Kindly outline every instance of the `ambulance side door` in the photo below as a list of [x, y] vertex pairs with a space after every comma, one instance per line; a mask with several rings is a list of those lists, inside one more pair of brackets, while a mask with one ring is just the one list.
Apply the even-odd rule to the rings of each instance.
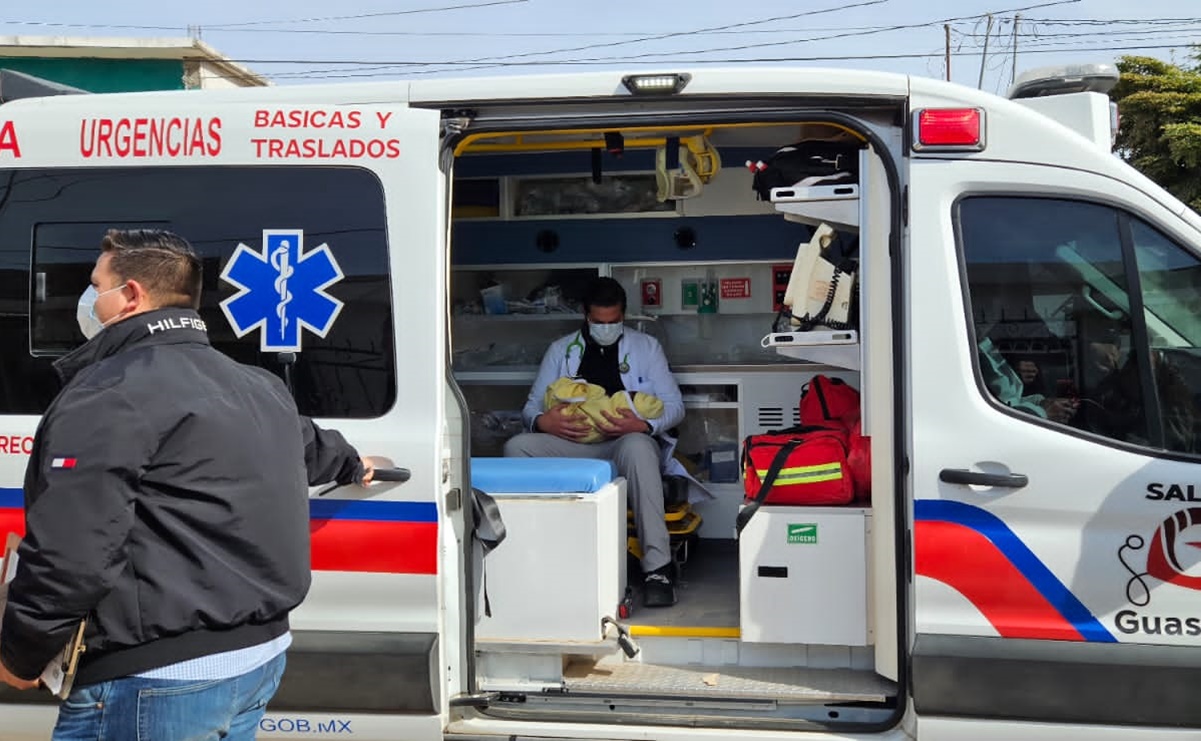
[[913, 697], [922, 720], [938, 716], [1134, 725], [1198, 725], [1201, 711], [1188, 687], [1201, 666], [1201, 504], [1201, 355], [1201, 234], [1167, 207], [1129, 184], [1080, 170], [1020, 163], [914, 159], [911, 179], [912, 245], [908, 307], [912, 455], [914, 596]]
[[[382, 468], [405, 468], [409, 478], [309, 491], [312, 585], [304, 602], [290, 615], [293, 639], [284, 680], [259, 728], [259, 738], [352, 735], [358, 738], [441, 739], [450, 698], [460, 690], [462, 625], [456, 606], [444, 608], [444, 592], [459, 590], [462, 508], [448, 507], [442, 463], [446, 323], [436, 319], [445, 303], [446, 183], [439, 166], [440, 114], [406, 107], [398, 90], [376, 90], [372, 104], [324, 98], [300, 89], [262, 90], [255, 104], [202, 93], [187, 96], [89, 97], [86, 104], [65, 101], [53, 116], [15, 117], [22, 136], [22, 165], [0, 183], [0, 232], [29, 268], [14, 315], [35, 361], [3, 365], [36, 368], [41, 374], [16, 384], [45, 404], [55, 383], [42, 360], [81, 344], [74, 311], [105, 229], [115, 226], [169, 228], [191, 241], [202, 261], [204, 285], [200, 309], [212, 345], [236, 360], [268, 369], [288, 381], [301, 413], [341, 435]], [[21, 500], [15, 455], [0, 465], [0, 524], [17, 522]], [[37, 419], [28, 416], [0, 431], [21, 443]], [[324, 96], [357, 94], [325, 89]], [[20, 411], [38, 412], [31, 400]]]

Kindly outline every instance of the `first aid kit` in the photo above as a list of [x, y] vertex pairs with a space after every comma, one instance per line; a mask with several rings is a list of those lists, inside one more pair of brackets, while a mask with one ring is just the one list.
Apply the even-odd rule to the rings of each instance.
[[853, 500], [853, 486], [847, 462], [846, 432], [838, 428], [814, 426], [801, 426], [748, 437], [744, 442], [742, 458], [747, 505], [739, 513], [736, 522], [739, 533], [762, 505], [843, 505]]
[[838, 378], [819, 374], [803, 387], [799, 408], [799, 418], [802, 425], [817, 425], [840, 429], [846, 432], [845, 444], [855, 501], [870, 501], [871, 476], [870, 449], [870, 439], [862, 434], [860, 395], [857, 389]]

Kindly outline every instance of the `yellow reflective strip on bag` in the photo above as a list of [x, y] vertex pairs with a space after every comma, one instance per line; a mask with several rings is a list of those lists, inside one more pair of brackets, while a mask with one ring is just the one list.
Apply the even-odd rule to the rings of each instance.
[[[782, 468], [775, 481], [776, 485], [804, 483], [815, 483], [843, 479], [842, 467], [840, 463], [830, 463], [811, 466]], [[766, 471], [758, 471], [758, 477], [761, 483], [766, 479]]]

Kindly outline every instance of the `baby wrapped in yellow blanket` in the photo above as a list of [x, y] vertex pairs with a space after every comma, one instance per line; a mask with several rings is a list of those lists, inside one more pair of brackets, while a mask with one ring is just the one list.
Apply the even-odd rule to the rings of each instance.
[[663, 403], [659, 398], [649, 393], [621, 391], [609, 396], [601, 386], [588, 383], [582, 379], [563, 377], [549, 385], [544, 397], [544, 410], [567, 403], [566, 415], [574, 417], [579, 417], [590, 425], [590, 431], [577, 442], [594, 443], [608, 439], [597, 425], [610, 425], [603, 412], [613, 416], [620, 414], [620, 409], [631, 409], [640, 419], [651, 420], [660, 417], [663, 412]]

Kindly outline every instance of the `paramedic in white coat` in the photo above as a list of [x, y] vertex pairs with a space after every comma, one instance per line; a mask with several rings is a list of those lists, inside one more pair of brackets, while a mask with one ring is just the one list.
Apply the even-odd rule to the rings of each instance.
[[[683, 421], [684, 411], [680, 390], [670, 371], [661, 344], [651, 336], [623, 326], [627, 301], [624, 289], [612, 278], [597, 278], [590, 287], [584, 303], [585, 326], [549, 345], [522, 413], [529, 432], [515, 436], [505, 444], [506, 457], [566, 457], [610, 459], [627, 480], [629, 501], [643, 553], [641, 564], [645, 575], [644, 601], [647, 606], [669, 606], [677, 601], [672, 580], [669, 536], [664, 519], [663, 466], [675, 442], [663, 434]], [[544, 397], [548, 386], [563, 376], [578, 377], [602, 387], [610, 394], [621, 390], [651, 393], [663, 402], [663, 415], [652, 421], [640, 419], [632, 410], [622, 409], [620, 414], [606, 415], [609, 425], [597, 425], [609, 439], [589, 445], [575, 441], [589, 431], [587, 425], [565, 414], [563, 405], [544, 411]]]

